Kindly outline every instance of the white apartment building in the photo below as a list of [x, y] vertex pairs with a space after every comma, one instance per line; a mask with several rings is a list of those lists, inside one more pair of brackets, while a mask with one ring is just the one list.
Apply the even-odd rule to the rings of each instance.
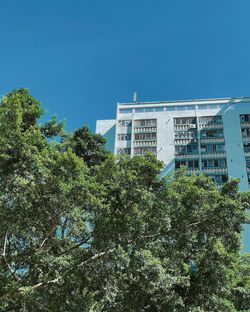
[[[149, 151], [155, 153], [158, 159], [164, 162], [164, 168], [161, 175], [169, 175], [175, 169], [185, 165], [187, 174], [200, 173], [202, 172], [209, 176], [220, 186], [231, 177], [240, 179], [239, 187], [242, 192], [248, 190], [250, 182], [250, 97], [241, 97], [237, 98], [228, 98], [173, 101], [143, 102], [117, 103], [116, 119], [108, 120], [98, 120], [96, 126], [96, 132], [102, 134], [107, 140], [107, 148], [116, 154], [142, 155]], [[248, 239], [250, 240], [250, 229]], [[250, 250], [250, 241], [248, 243]]]

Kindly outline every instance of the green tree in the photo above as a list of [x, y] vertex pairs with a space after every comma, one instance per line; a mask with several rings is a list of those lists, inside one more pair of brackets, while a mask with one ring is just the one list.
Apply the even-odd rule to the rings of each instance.
[[87, 127], [76, 130], [72, 135], [65, 133], [62, 123], [53, 118], [43, 125], [39, 125], [38, 120], [43, 112], [39, 103], [24, 88], [12, 92], [2, 99], [0, 106], [0, 247], [1, 254], [0, 271], [0, 311], [93, 311], [137, 312], [194, 311], [249, 311], [249, 259], [240, 257], [241, 224], [245, 222], [250, 200], [249, 193], [238, 193], [237, 181], [230, 181], [221, 190], [217, 189], [211, 180], [203, 175], [188, 177], [179, 172], [171, 178], [159, 178], [163, 164], [150, 154], [143, 157], [129, 158], [125, 156], [117, 158], [104, 150], [105, 140], [100, 136], [91, 133]]

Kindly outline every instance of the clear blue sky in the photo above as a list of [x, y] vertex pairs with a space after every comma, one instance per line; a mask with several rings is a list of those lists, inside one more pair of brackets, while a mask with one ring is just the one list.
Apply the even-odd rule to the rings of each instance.
[[50, 115], [56, 115], [67, 120], [67, 128], [71, 130], [84, 124], [89, 124], [94, 131], [96, 119], [106, 119], [115, 117], [116, 102], [128, 101], [132, 99], [132, 93], [136, 90], [141, 101], [201, 98], [211, 97], [250, 96], [250, 0], [90, 0], [0, 0], [0, 96], [14, 88], [28, 87], [33, 95], [39, 99]]

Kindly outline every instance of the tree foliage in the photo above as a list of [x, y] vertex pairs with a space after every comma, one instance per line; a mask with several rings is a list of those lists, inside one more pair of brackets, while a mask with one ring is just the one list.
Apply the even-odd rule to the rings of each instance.
[[[25, 88], [12, 92], [2, 99], [0, 106], [0, 246], [1, 253], [0, 272], [0, 311], [115, 311], [153, 312], [170, 311], [250, 311], [250, 275], [249, 256], [242, 257], [240, 253], [242, 224], [247, 220], [246, 210], [249, 206], [250, 193], [238, 193], [237, 181], [230, 181], [221, 190], [217, 189], [211, 180], [203, 175], [188, 177], [178, 173], [170, 178], [160, 178], [162, 164], [152, 155], [131, 158], [125, 157], [116, 158], [104, 149], [105, 140], [99, 135], [93, 134], [85, 126], [71, 134], [64, 133], [63, 125], [54, 118], [43, 125], [37, 123], [43, 112], [38, 101], [31, 96]], [[50, 140], [56, 136], [57, 141]]]

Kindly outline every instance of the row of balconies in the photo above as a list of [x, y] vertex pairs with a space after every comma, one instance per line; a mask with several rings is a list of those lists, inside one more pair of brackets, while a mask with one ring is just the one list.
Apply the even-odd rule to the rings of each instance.
[[[185, 144], [183, 145], [190, 143], [195, 143], [199, 140], [196, 138], [189, 138], [191, 137], [187, 138], [183, 139], [185, 138], [175, 138], [175, 145], [181, 145]], [[218, 137], [216, 138], [200, 138], [200, 142], [202, 143], [217, 142], [224, 142], [224, 138]]]
[[[219, 129], [223, 128], [223, 123], [221, 122], [216, 122], [212, 123], [199, 123], [199, 128], [202, 129]], [[186, 124], [184, 125], [174, 125], [174, 129], [177, 130], [197, 129], [197, 125], [195, 124]]]
[[157, 132], [157, 127], [135, 127], [134, 129], [134, 133], [144, 133], [153, 132]]
[[223, 123], [212, 123], [210, 124], [199, 124], [199, 128], [202, 129], [219, 129], [223, 128]]
[[200, 170], [197, 168], [190, 169], [190, 168], [185, 171], [188, 174], [197, 174], [201, 173], [210, 174], [226, 174], [227, 172], [227, 168], [205, 168], [201, 170]]
[[[220, 158], [225, 158], [226, 154], [225, 152], [214, 152], [210, 153], [201, 153], [201, 158], [203, 159]], [[178, 159], [182, 159], [189, 158], [187, 159], [193, 158], [191, 159], [198, 158], [199, 158], [199, 154], [198, 153], [192, 154], [193, 153], [188, 154], [189, 153], [185, 154], [175, 154], [175, 158]]]
[[240, 124], [242, 128], [249, 128], [250, 126], [250, 121], [246, 122], [241, 122]]
[[157, 146], [157, 140], [147, 140], [149, 141], [145, 140], [141, 141], [143, 140], [135, 140], [133, 144], [134, 144], [135, 147], [140, 146]]
[[175, 139], [175, 145], [187, 145], [189, 143], [195, 143], [199, 141], [196, 139]]
[[197, 139], [197, 135], [195, 135], [191, 133], [186, 133], [182, 134], [184, 133], [181, 134], [175, 133], [175, 140], [180, 139]]
[[198, 127], [194, 124], [189, 124], [185, 125], [176, 125], [174, 126], [174, 130], [184, 130], [195, 129]]
[[217, 138], [211, 137], [208, 137], [204, 138], [200, 138], [200, 142], [204, 143], [207, 142], [224, 142], [224, 137], [215, 137]]
[[243, 142], [250, 142], [250, 136], [243, 136]]

